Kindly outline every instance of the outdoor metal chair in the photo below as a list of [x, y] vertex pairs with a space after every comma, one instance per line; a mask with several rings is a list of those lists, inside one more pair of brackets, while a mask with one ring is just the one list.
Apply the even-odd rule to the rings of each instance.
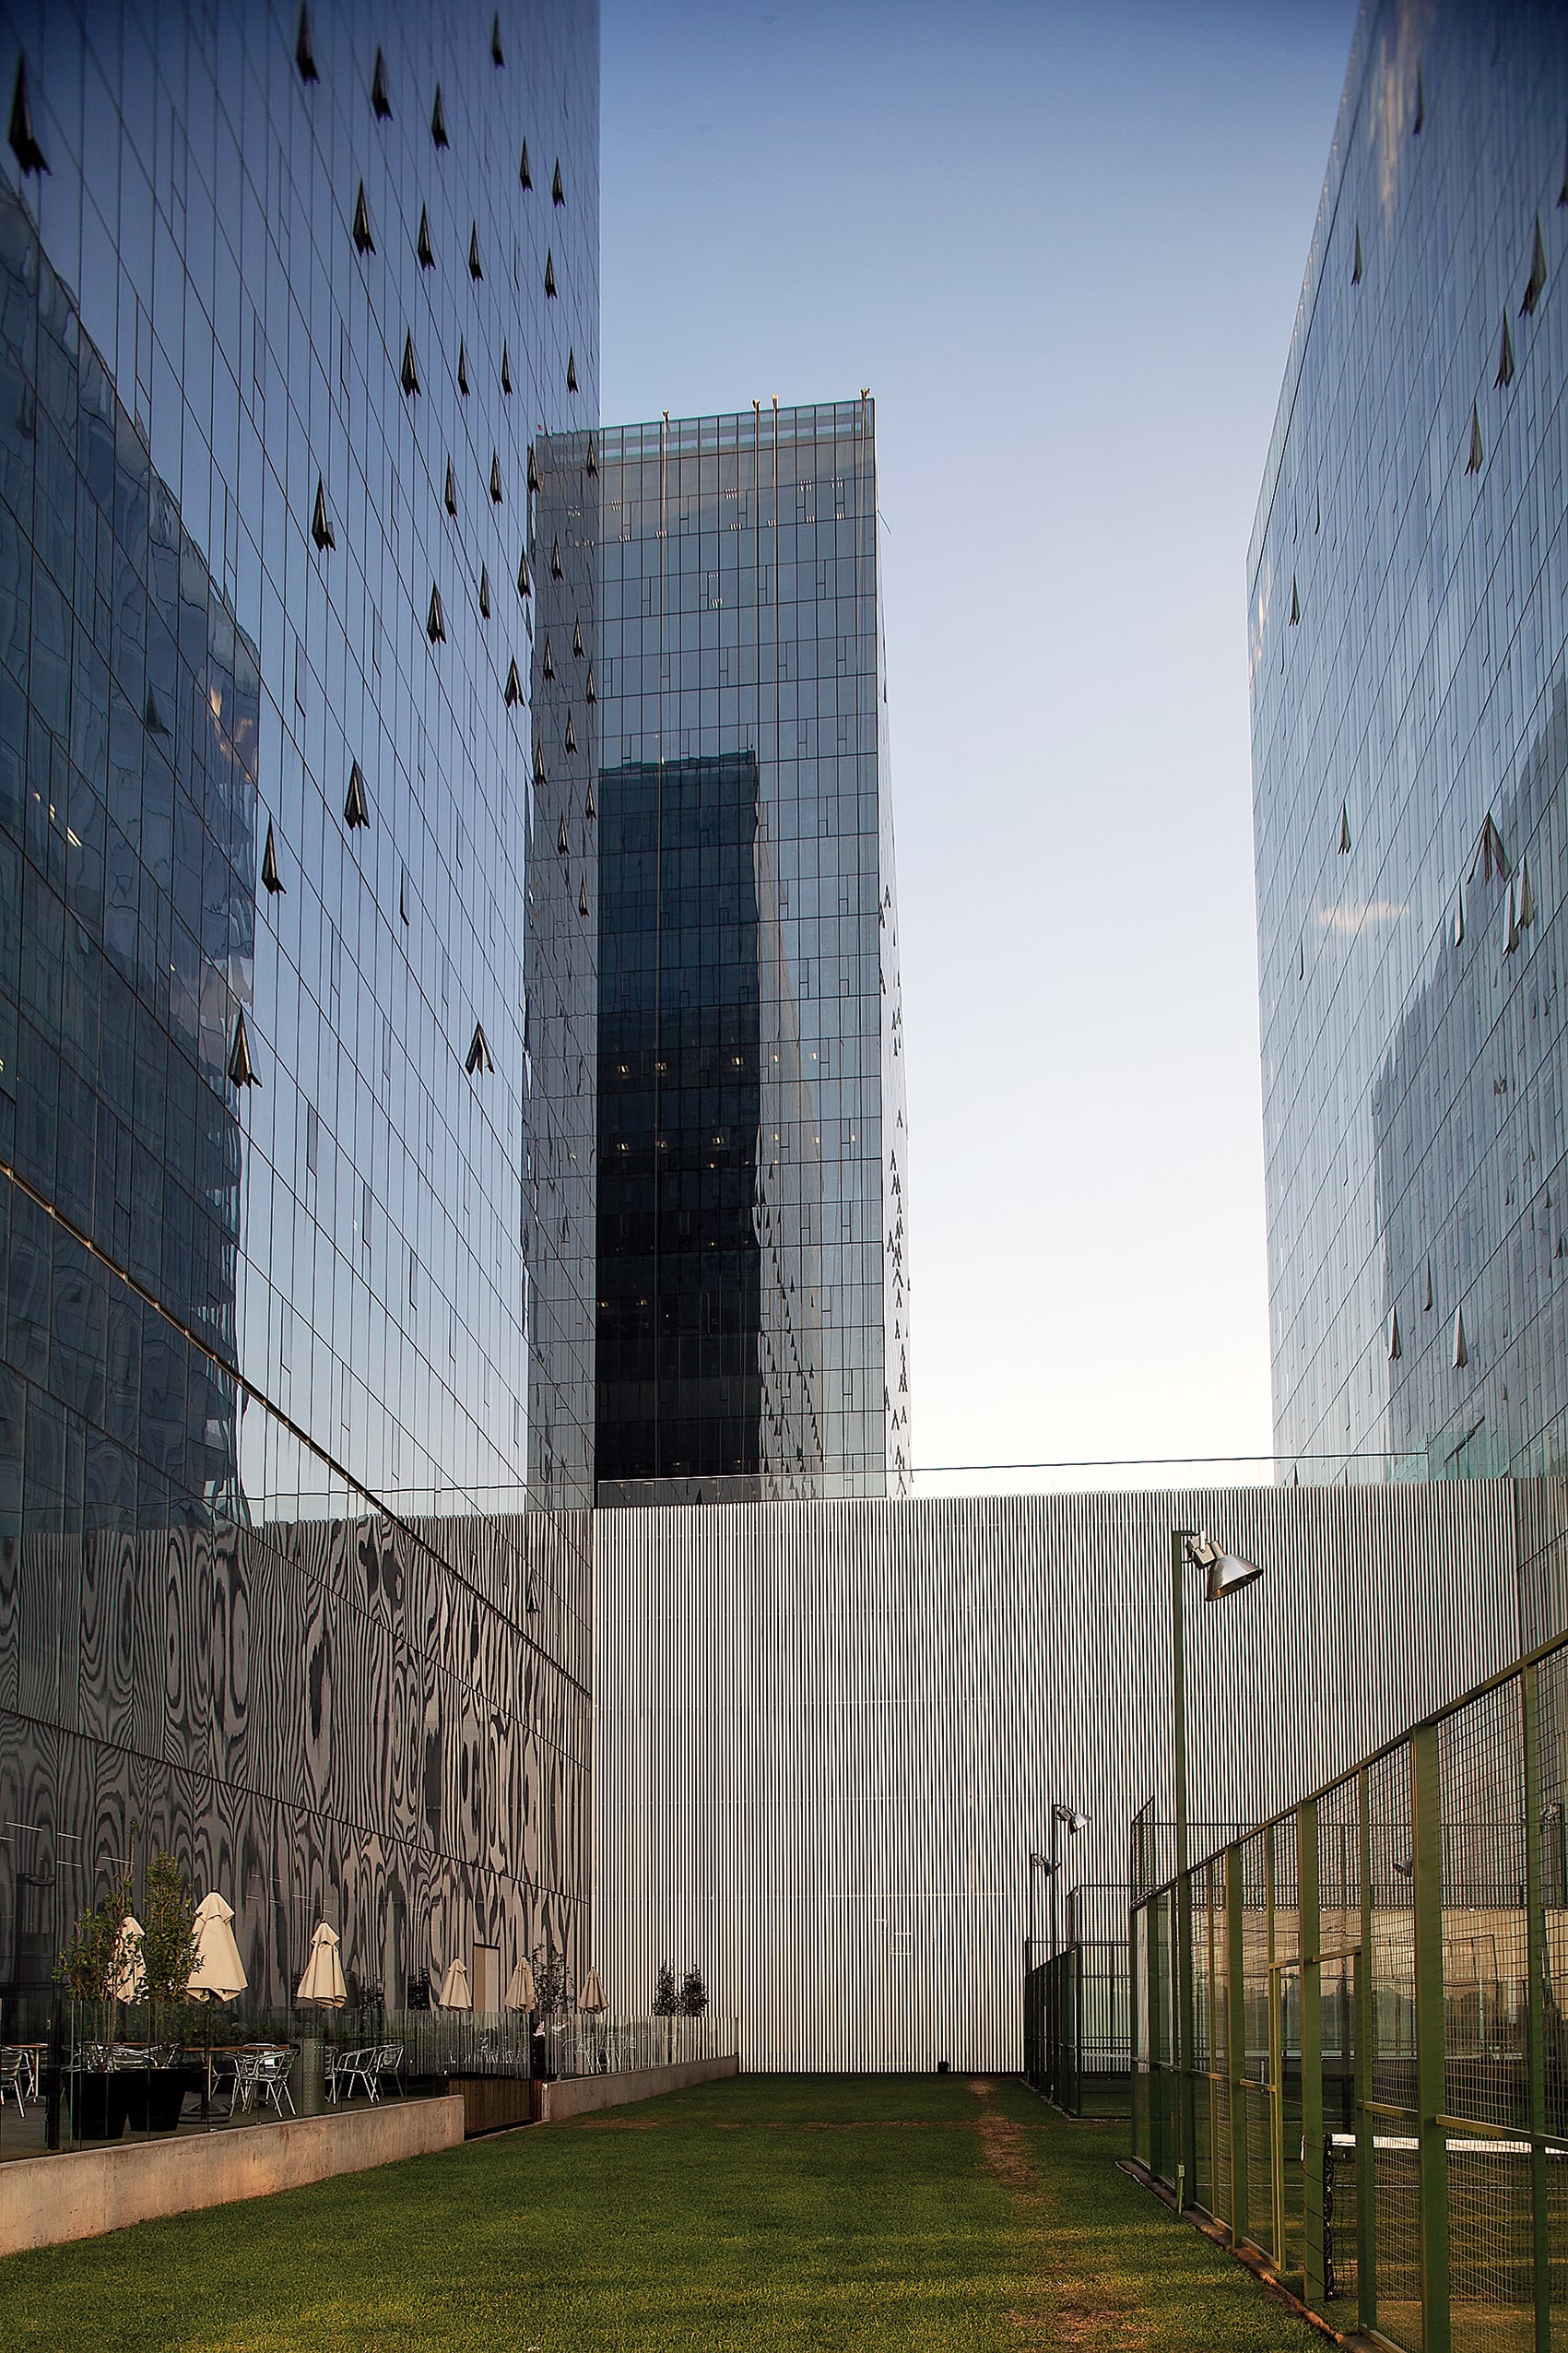
[[262, 2071], [265, 2063], [272, 2054], [260, 2050], [241, 2049], [234, 2053], [232, 2083], [230, 2087], [229, 2114], [246, 2113], [252, 2109], [262, 2082]]
[[285, 2101], [290, 2117], [297, 2113], [290, 2092], [289, 2080], [299, 2055], [297, 2046], [283, 2050], [265, 2051], [257, 2054], [257, 2070], [254, 2081], [254, 2090], [263, 2094], [279, 2118], [283, 2117]]
[[6, 2091], [13, 2093], [19, 2115], [26, 2115], [25, 2091], [30, 2080], [28, 2053], [14, 2048], [0, 2050], [0, 2111], [3, 2111]]
[[383, 2085], [387, 2079], [400, 2097], [407, 2097], [402, 2076], [405, 2055], [405, 2045], [388, 2043], [378, 2047], [375, 2056], [374, 2070], [377, 2087], [373, 2097], [383, 2097]]

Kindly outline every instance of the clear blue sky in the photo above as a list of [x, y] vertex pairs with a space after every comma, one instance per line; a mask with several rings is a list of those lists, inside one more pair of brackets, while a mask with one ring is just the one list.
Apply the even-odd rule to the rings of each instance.
[[1247, 5], [955, 6], [604, 0], [603, 414], [608, 422], [875, 393], [911, 1125], [914, 1446], [919, 1464], [1266, 1452], [1270, 1433], [1244, 570], [1245, 553], [1354, 23], [1350, 0]]

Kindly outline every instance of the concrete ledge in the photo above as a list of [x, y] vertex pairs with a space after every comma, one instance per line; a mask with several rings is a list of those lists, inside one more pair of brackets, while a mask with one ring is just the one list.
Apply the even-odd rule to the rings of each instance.
[[465, 2104], [459, 2096], [386, 2103], [348, 2113], [234, 2127], [164, 2140], [120, 2144], [0, 2163], [0, 2255], [100, 2234], [146, 2220], [255, 2197], [462, 2145]]
[[557, 2122], [596, 2110], [638, 2102], [672, 2091], [739, 2074], [737, 2057], [732, 2056], [651, 2069], [535, 2083], [536, 2116], [540, 2122]]

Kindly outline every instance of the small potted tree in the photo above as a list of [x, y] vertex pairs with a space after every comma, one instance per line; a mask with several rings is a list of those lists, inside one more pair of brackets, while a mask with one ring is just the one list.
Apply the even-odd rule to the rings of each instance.
[[566, 1957], [548, 1945], [535, 1947], [533, 1955], [533, 1972], [535, 1983], [534, 2028], [532, 2039], [532, 2072], [536, 2080], [546, 2080], [550, 2075], [545, 2029], [565, 2008], [567, 1994]]
[[704, 1980], [699, 1969], [694, 1965], [690, 1967], [682, 1981], [679, 1996], [680, 2015], [690, 2018], [698, 2018], [704, 2015], [708, 2006], [709, 1997]]
[[152, 2006], [155, 2027], [160, 2012], [164, 2022], [163, 2044], [150, 2051], [146, 2084], [148, 2130], [171, 2133], [176, 2128], [187, 2089], [201, 2087], [190, 2078], [183, 2063], [183, 2041], [190, 2006], [186, 1988], [197, 1957], [194, 1898], [174, 1858], [162, 1849], [148, 1862], [146, 1873], [142, 1952], [147, 1999]]
[[[672, 1963], [666, 1959], [660, 1964], [652, 2007], [654, 2016], [662, 2021], [672, 2020], [679, 2012], [679, 2003]], [[666, 2064], [670, 2062], [673, 2029], [666, 2023], [661, 2039]]]
[[56, 1977], [68, 1992], [74, 2006], [73, 2031], [74, 2056], [69, 2078], [72, 2135], [77, 2140], [121, 2138], [128, 2118], [129, 2078], [112, 2069], [116, 1986], [123, 1931], [130, 1908], [130, 1874], [128, 1866], [111, 1885], [102, 1903], [81, 1913], [56, 1967]]

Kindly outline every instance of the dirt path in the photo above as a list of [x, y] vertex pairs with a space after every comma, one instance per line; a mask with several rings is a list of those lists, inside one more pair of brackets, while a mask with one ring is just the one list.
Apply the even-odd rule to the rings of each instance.
[[1036, 2170], [1030, 2151], [1030, 2137], [1021, 2125], [992, 2106], [993, 2085], [985, 2078], [971, 2078], [969, 2087], [981, 2107], [977, 2124], [987, 2169], [1012, 2193], [1032, 2244], [1034, 2273], [1029, 2309], [1009, 2314], [1021, 2353], [1142, 2353], [1149, 2340], [1134, 2299], [1114, 2289], [1105, 2276], [1083, 2268], [1089, 2251], [1082, 2233], [1063, 2223], [1058, 2198]]

